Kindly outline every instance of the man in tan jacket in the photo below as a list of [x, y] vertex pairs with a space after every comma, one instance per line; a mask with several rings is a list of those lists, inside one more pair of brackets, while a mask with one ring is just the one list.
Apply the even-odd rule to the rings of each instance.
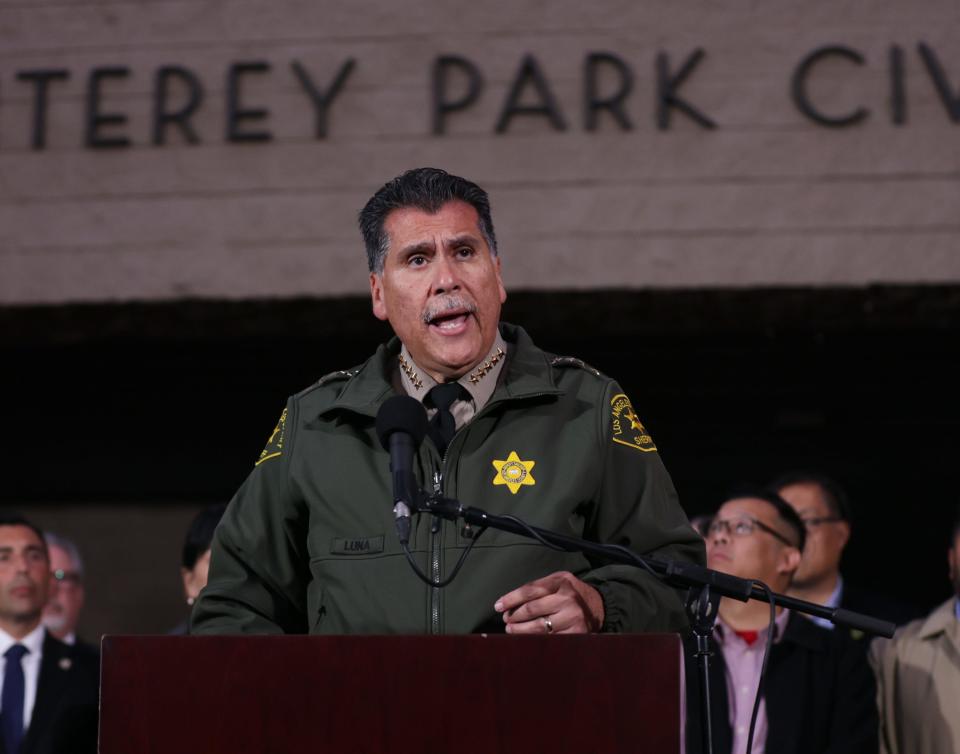
[[903, 628], [889, 641], [877, 640], [872, 647], [871, 659], [877, 672], [881, 727], [881, 754], [954, 754], [960, 751], [960, 509], [954, 520], [948, 557], [950, 578], [956, 594], [925, 618], [914, 621]]

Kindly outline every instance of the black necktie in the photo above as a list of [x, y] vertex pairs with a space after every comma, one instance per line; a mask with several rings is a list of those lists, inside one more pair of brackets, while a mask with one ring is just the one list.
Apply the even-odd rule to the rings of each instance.
[[458, 382], [453, 382], [435, 385], [426, 396], [437, 410], [429, 423], [428, 433], [443, 456], [456, 430], [455, 420], [450, 410], [451, 405], [462, 396], [465, 390]]
[[24, 700], [24, 676], [21, 660], [28, 650], [20, 644], [14, 644], [4, 654], [6, 660], [4, 672], [2, 691], [0, 695], [0, 710], [0, 724], [6, 752], [10, 754], [16, 754], [19, 750], [23, 734]]

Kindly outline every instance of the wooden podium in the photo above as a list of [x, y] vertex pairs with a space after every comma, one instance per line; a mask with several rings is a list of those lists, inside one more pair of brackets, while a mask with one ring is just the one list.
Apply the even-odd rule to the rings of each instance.
[[158, 637], [108, 636], [103, 639], [99, 752], [106, 754], [278, 754], [306, 752], [401, 754], [543, 753], [598, 754], [621, 752], [680, 753], [681, 645], [677, 635], [514, 637], [510, 636]]

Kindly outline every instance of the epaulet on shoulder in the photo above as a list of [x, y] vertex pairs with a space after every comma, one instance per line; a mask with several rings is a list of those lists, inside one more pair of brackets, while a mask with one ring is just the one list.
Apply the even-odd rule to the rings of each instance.
[[323, 376], [318, 381], [315, 385], [315, 387], [320, 387], [332, 382], [348, 380], [360, 372], [361, 367], [356, 367], [352, 369], [336, 371]]
[[551, 366], [565, 368], [580, 368], [598, 377], [602, 376], [601, 372], [593, 367], [587, 364], [582, 360], [574, 357], [562, 356], [554, 356], [551, 361]]
[[349, 380], [361, 371], [362, 366], [358, 366], [351, 369], [335, 371], [327, 374], [295, 395], [293, 399], [301, 400], [319, 390], [325, 386], [341, 382], [345, 382]]

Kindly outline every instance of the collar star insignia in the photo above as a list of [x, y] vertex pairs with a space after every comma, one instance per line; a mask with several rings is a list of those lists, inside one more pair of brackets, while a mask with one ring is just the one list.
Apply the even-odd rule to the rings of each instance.
[[406, 360], [402, 354], [398, 354], [399, 364], [401, 368], [410, 380], [414, 387], [418, 390], [422, 389], [423, 385], [422, 380], [420, 379], [418, 374]]
[[482, 380], [505, 355], [504, 351], [498, 346], [497, 353], [493, 355], [474, 371], [470, 374], [469, 379], [472, 384], [477, 384]]
[[521, 486], [533, 486], [536, 482], [532, 475], [532, 470], [536, 461], [525, 461], [520, 459], [516, 451], [511, 451], [506, 460], [493, 460], [492, 464], [497, 472], [493, 480], [493, 486], [506, 485], [512, 494], [516, 494]]

